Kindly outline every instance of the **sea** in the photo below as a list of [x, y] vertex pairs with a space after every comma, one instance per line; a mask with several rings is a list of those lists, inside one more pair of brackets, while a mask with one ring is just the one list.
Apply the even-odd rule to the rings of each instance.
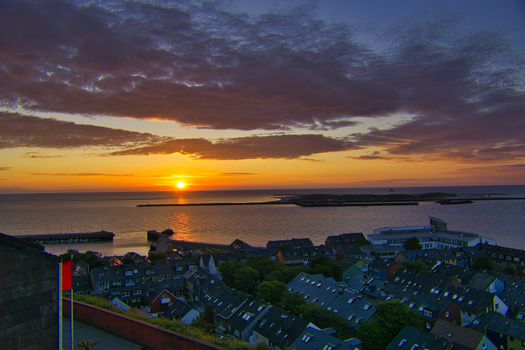
[[0, 232], [13, 235], [30, 234], [111, 231], [116, 234], [114, 242], [47, 245], [45, 250], [56, 255], [73, 248], [81, 251], [94, 250], [106, 255], [121, 255], [131, 251], [146, 255], [149, 247], [146, 238], [146, 230], [172, 228], [175, 232], [174, 238], [182, 240], [228, 244], [238, 238], [254, 246], [264, 246], [268, 240], [309, 237], [315, 244], [322, 244], [327, 236], [349, 232], [361, 232], [369, 235], [374, 229], [387, 226], [428, 225], [430, 215], [447, 221], [450, 229], [477, 233], [495, 239], [499, 245], [525, 249], [525, 200], [480, 201], [472, 204], [448, 205], [439, 205], [432, 202], [421, 203], [417, 206], [325, 207], [306, 208], [293, 205], [139, 207], [138, 204], [179, 203], [246, 202], [269, 201], [285, 195], [320, 193], [347, 194], [352, 193], [369, 193], [373, 194], [442, 192], [455, 193], [460, 197], [468, 195], [487, 195], [505, 197], [525, 196], [525, 186], [470, 186], [463, 187], [348, 188], [340, 189], [285, 189], [218, 191], [68, 193], [0, 194]]

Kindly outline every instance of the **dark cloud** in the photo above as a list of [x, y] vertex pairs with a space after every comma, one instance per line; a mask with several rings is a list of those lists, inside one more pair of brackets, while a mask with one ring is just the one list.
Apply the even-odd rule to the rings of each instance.
[[455, 170], [452, 174], [460, 173], [461, 174], [500, 174], [517, 175], [522, 174], [525, 178], [525, 163], [519, 163], [517, 164], [491, 165], [492, 166], [480, 166], [464, 168], [459, 169]]
[[[148, 1], [48, 1], [13, 0], [0, 2], [0, 70], [0, 101], [10, 106], [21, 104], [35, 110], [175, 120], [188, 125], [219, 129], [284, 129], [300, 126], [321, 131], [356, 125], [352, 117], [377, 117], [402, 112], [414, 116], [413, 120], [387, 130], [377, 130], [352, 136], [361, 147], [374, 146], [383, 147], [391, 155], [478, 160], [518, 159], [525, 157], [524, 127], [525, 95], [521, 81], [523, 61], [511, 52], [505, 40], [498, 34], [486, 32], [463, 34], [456, 32], [454, 20], [439, 18], [402, 26], [388, 33], [392, 45], [384, 50], [373, 49], [357, 42], [349, 26], [324, 22], [314, 17], [311, 7], [305, 6], [255, 16], [225, 11], [218, 3], [185, 1], [177, 3]], [[169, 152], [183, 146], [202, 158], [232, 157], [227, 143], [194, 139], [170, 141], [164, 145], [152, 146], [151, 151]], [[67, 143], [90, 145], [90, 141], [77, 135], [71, 141], [58, 137], [57, 147], [69, 147]], [[305, 144], [303, 152], [272, 151], [285, 158], [314, 152]], [[257, 151], [255, 155], [262, 158], [269, 157], [269, 153]], [[104, 145], [102, 137], [91, 142]], [[109, 144], [121, 144], [119, 139]]]
[[264, 159], [275, 158], [290, 159], [319, 153], [349, 150], [353, 145], [344, 140], [330, 138], [320, 135], [306, 134], [308, 135], [284, 135], [254, 136], [225, 139], [214, 142], [204, 139], [175, 139], [154, 145], [113, 152], [112, 155], [135, 155], [168, 154], [178, 153], [191, 155], [201, 159], [220, 159], [224, 160], [253, 159], [257, 158]]
[[0, 167], [0, 171], [9, 171], [11, 168], [12, 167]]
[[355, 156], [348, 156], [347, 158], [353, 159], [366, 160], [389, 160], [393, 159], [392, 157], [388, 157], [381, 154], [382, 153], [378, 151], [374, 151], [373, 153], [367, 155]]
[[83, 173], [33, 173], [30, 175], [39, 176], [58, 176], [77, 177], [128, 177], [135, 176], [132, 174], [125, 174], [103, 173], [94, 173], [87, 172]]
[[66, 148], [89, 147], [110, 147], [137, 146], [142, 144], [160, 140], [159, 137], [148, 134], [88, 125], [83, 125], [51, 119], [47, 119], [17, 114], [0, 112], [0, 149], [23, 147]]
[[[328, 152], [343, 151], [353, 147], [348, 141], [326, 137], [321, 135], [288, 135], [282, 134], [276, 135], [243, 137], [219, 140], [215, 142], [202, 138], [184, 139], [177, 139], [165, 137], [160, 137], [149, 134], [89, 125], [83, 125], [51, 119], [41, 118], [17, 114], [0, 112], [0, 149], [24, 147], [70, 149], [88, 147], [110, 148], [119, 149], [110, 155], [137, 155], [182, 153], [202, 159], [227, 159], [284, 158], [289, 159], [314, 154]], [[57, 157], [43, 155], [37, 152], [29, 152], [21, 157], [30, 158], [42, 158]], [[77, 176], [111, 176], [111, 174], [93, 173], [81, 173]], [[38, 175], [72, 176], [76, 174], [57, 174], [39, 173]], [[117, 174], [117, 176], [128, 176], [125, 174]]]
[[36, 152], [32, 151], [33, 152], [27, 152], [23, 155], [19, 157], [21, 158], [38, 159], [50, 159], [61, 158], [64, 156], [60, 155], [51, 155], [41, 154], [40, 152]]

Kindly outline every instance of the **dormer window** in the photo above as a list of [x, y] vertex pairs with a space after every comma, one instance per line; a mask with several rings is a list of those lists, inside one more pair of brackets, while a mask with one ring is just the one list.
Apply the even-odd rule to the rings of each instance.
[[310, 342], [310, 340], [314, 337], [309, 334], [305, 334], [302, 338], [302, 341], [306, 343]]

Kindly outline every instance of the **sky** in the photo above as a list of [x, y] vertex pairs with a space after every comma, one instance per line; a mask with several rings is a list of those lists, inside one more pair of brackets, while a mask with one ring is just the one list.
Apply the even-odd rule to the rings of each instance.
[[468, 0], [272, 1], [239, 0], [225, 1], [144, 1], [86, 0], [70, 1], [4, 0], [0, 2], [0, 193], [16, 192], [177, 190], [176, 183], [186, 182], [186, 190], [213, 190], [266, 188], [379, 187], [461, 185], [525, 184], [525, 3], [521, 1]]

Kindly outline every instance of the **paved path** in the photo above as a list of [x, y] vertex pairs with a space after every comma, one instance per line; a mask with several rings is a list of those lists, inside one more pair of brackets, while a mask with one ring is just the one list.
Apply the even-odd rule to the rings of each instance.
[[[86, 324], [79, 321], [74, 322], [75, 338], [74, 341], [76, 344], [75, 349], [78, 349], [78, 343], [83, 340], [87, 340], [91, 342], [98, 343], [91, 349], [96, 350], [139, 350], [143, 349], [141, 346], [127, 340], [114, 335], [98, 328]], [[63, 346], [64, 350], [70, 349], [70, 319], [66, 317], [63, 317]]]

